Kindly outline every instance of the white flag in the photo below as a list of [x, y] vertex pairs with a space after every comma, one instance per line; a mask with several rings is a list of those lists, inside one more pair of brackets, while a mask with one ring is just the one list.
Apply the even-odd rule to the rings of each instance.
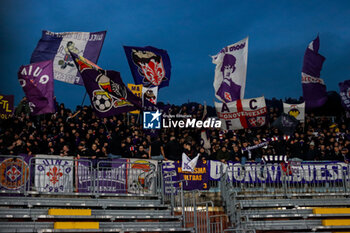
[[266, 116], [267, 112], [265, 99], [263, 96], [258, 98], [244, 99], [235, 101], [230, 103], [219, 103], [215, 102], [215, 106], [217, 113], [218, 117], [222, 123], [222, 129], [227, 130], [235, 130], [239, 129], [248, 128], [259, 127], [265, 125], [266, 121]]
[[244, 97], [246, 78], [247, 63], [248, 53], [248, 37], [232, 45], [230, 45], [224, 48], [216, 55], [212, 56], [212, 60], [213, 64], [216, 64], [215, 72], [215, 76], [213, 85], [215, 90], [215, 96], [220, 100], [226, 103], [234, 101], [239, 99], [243, 99]]
[[199, 154], [194, 158], [191, 160], [184, 152], [182, 155], [182, 169], [183, 171], [194, 172], [194, 170], [197, 164], [198, 159], [200, 154]]
[[295, 118], [301, 122], [304, 122], [305, 120], [305, 102], [304, 102], [300, 104], [291, 104], [283, 103], [284, 113], [288, 114], [295, 117]]

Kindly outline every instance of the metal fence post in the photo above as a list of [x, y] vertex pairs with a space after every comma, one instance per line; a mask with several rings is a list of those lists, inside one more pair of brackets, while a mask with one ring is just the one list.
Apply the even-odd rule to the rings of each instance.
[[193, 197], [192, 199], [193, 203], [192, 207], [193, 205], [194, 219], [194, 226], [196, 233], [198, 233], [197, 218], [197, 209], [195, 196], [195, 192], [192, 192]]

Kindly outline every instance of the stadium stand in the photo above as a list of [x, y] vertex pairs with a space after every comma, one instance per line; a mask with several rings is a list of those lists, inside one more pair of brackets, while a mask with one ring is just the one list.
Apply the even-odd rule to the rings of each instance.
[[[348, 165], [343, 172], [343, 177], [342, 181], [328, 180], [313, 182], [293, 181], [287, 178], [293, 175], [293, 173], [286, 172], [281, 172], [281, 182], [279, 185], [269, 186], [268, 182], [264, 183], [244, 183], [233, 182], [231, 177], [233, 169], [227, 169], [221, 180], [221, 189], [226, 209], [232, 224], [231, 228], [233, 232], [238, 229], [253, 230], [257, 232], [327, 232], [349, 232], [350, 226], [349, 173]], [[294, 171], [294, 178], [296, 177], [295, 168], [289, 168]], [[282, 171], [281, 165], [275, 164], [279, 167], [279, 171]]]
[[[201, 129], [163, 129], [157, 135], [143, 130], [136, 115], [126, 114], [98, 119], [90, 107], [78, 107], [75, 114], [62, 105], [56, 105], [57, 113], [33, 117], [22, 107], [29, 103], [23, 101], [13, 117], [0, 123], [0, 142], [1, 172], [6, 171], [16, 182], [0, 181], [0, 232], [188, 232], [205, 233], [306, 232], [349, 232], [350, 208], [349, 196], [350, 184], [349, 177], [350, 145], [349, 114], [343, 111], [339, 105], [329, 104], [333, 116], [313, 112], [306, 115], [305, 123], [300, 123], [287, 141], [284, 134], [270, 125], [282, 112], [282, 101], [267, 100], [268, 112], [267, 124], [259, 128], [225, 132], [218, 129], [210, 129], [206, 132], [210, 147], [205, 149], [201, 141]], [[144, 173], [133, 173], [130, 162], [126, 162], [129, 175], [137, 180], [137, 185], [142, 185], [145, 191], [128, 192], [125, 177], [120, 187], [113, 181], [99, 183], [99, 178], [115, 174], [109, 171], [119, 168], [114, 159], [120, 158], [125, 161], [145, 160], [162, 155], [169, 160], [180, 160], [184, 151], [191, 159], [200, 152], [200, 160], [219, 160], [226, 168], [222, 170], [220, 182], [211, 180], [211, 189], [203, 192], [220, 192], [225, 212], [216, 211], [214, 204], [221, 208], [221, 202], [196, 190], [188, 191], [182, 190], [184, 180], [176, 181], [169, 180], [162, 174], [151, 165], [139, 164]], [[166, 106], [168, 113], [187, 115], [201, 119], [204, 114], [203, 105], [189, 103], [182, 106]], [[46, 181], [40, 179], [40, 171], [42, 176], [50, 176], [53, 183], [70, 182], [70, 188], [54, 186], [58, 190], [50, 190]], [[306, 168], [302, 161], [312, 161], [315, 177], [327, 175], [331, 179], [305, 179], [311, 168]], [[54, 168], [54, 164], [62, 160], [67, 161], [70, 174], [57, 170], [45, 170]], [[319, 168], [317, 163], [323, 161], [337, 164], [329, 171]], [[264, 143], [267, 139], [272, 139], [269, 143], [249, 153], [243, 149]], [[277, 181], [259, 180], [267, 172], [278, 177]], [[83, 185], [77, 179], [79, 171], [85, 174]], [[46, 160], [53, 162], [44, 169], [39, 163]], [[215, 109], [208, 107], [208, 116], [215, 116]], [[17, 165], [13, 171], [6, 168], [11, 164]], [[152, 180], [156, 180], [156, 185], [146, 187]], [[243, 175], [251, 178], [237, 179]], [[86, 167], [80, 167], [75, 161]], [[60, 181], [55, 180], [59, 174]]]

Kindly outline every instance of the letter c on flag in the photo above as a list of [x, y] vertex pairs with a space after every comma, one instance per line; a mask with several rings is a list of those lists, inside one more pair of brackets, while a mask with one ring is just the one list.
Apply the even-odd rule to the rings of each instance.
[[249, 103], [249, 106], [252, 110], [257, 109], [257, 106], [253, 106], [253, 102], [255, 102], [256, 104], [257, 100], [256, 99], [252, 99]]
[[23, 87], [26, 85], [26, 81], [23, 79], [19, 79], [19, 82], [22, 88]]

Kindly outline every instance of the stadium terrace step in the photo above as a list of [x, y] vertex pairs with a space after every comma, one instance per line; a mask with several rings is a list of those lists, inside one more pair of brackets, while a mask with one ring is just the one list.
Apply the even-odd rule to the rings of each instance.
[[350, 208], [314, 208], [313, 211], [314, 214], [350, 214]]
[[66, 215], [73, 216], [91, 216], [91, 209], [49, 209], [48, 211], [48, 215], [61, 216], [68, 216]]
[[238, 201], [240, 204], [242, 208], [246, 208], [263, 207], [267, 208], [270, 207], [297, 207], [301, 206], [308, 207], [332, 206], [339, 206], [343, 207], [346, 206], [350, 206], [350, 199], [346, 198], [333, 198], [325, 199], [319, 198], [309, 199], [304, 198], [302, 199], [266, 199], [258, 200], [260, 199], [250, 200], [240, 200]]
[[105, 210], [101, 210], [91, 209], [91, 216], [81, 215], [72, 215], [68, 216], [62, 215], [48, 215], [50, 209], [46, 208], [33, 208], [29, 209], [17, 208], [0, 208], [0, 219], [31, 219], [35, 220], [40, 219], [91, 219], [109, 220], [126, 219], [180, 219], [182, 216], [173, 216], [170, 209], [160, 210], [153, 210], [141, 211], [136, 209], [126, 210], [110, 210], [112, 209]]
[[245, 223], [245, 227], [253, 229], [258, 230], [311, 230], [316, 228], [317, 227], [322, 225], [322, 224], [321, 220], [279, 220], [275, 221], [249, 221]]
[[30, 207], [37, 206], [62, 207], [62, 206], [83, 207], [100, 207], [104, 208], [123, 207], [150, 207], [154, 208], [156, 207], [161, 208], [165, 208], [166, 206], [161, 204], [160, 199], [151, 200], [145, 199], [147, 200], [129, 199], [102, 199], [80, 198], [54, 198], [32, 197], [0, 197], [0, 206], [5, 206], [9, 205], [16, 206], [26, 206]]
[[54, 225], [54, 229], [99, 229], [99, 222], [55, 222]]
[[325, 219], [327, 220], [322, 220], [322, 225], [325, 226], [349, 226], [350, 229], [350, 219]]
[[342, 213], [338, 214], [331, 214], [333, 213], [325, 214], [315, 214], [312, 209], [284, 209], [262, 210], [250, 209], [248, 210], [243, 210], [241, 213], [242, 216], [245, 216], [249, 218], [247, 219], [269, 218], [301, 218], [305, 219], [308, 218], [315, 218], [340, 217], [350, 217], [350, 212], [348, 215], [347, 213], [343, 214]]
[[80, 231], [82, 229], [74, 229], [74, 231], [67, 229], [58, 229], [54, 230], [54, 223], [48, 222], [0, 222], [0, 232], [127, 232], [132, 231], [141, 232], [192, 232], [192, 229], [188, 228], [182, 228], [180, 222], [164, 222], [160, 223], [156, 222], [101, 222], [99, 225], [99, 229], [88, 229]]

